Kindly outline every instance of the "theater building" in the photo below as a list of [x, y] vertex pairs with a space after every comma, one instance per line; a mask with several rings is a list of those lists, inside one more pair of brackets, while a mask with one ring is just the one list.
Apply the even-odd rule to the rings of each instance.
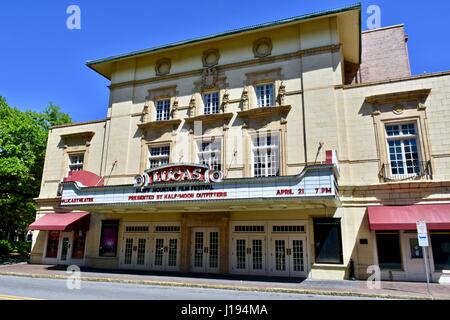
[[430, 239], [428, 251], [432, 281], [448, 283], [450, 275], [450, 72], [411, 75], [404, 26], [399, 25], [361, 32], [361, 6], [352, 6], [292, 18], [88, 62], [88, 66], [110, 81], [110, 97], [105, 119], [52, 127], [49, 134], [41, 191], [37, 200], [37, 220], [29, 226], [33, 233], [31, 263], [54, 264], [72, 264], [100, 268], [196, 273], [258, 275], [326, 279], [368, 278], [367, 267], [380, 265], [383, 280], [425, 281], [424, 259], [417, 240], [416, 221], [423, 219], [427, 223]]

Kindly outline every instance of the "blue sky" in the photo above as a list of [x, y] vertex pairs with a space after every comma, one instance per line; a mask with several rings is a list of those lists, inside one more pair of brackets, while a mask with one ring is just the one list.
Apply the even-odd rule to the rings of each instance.
[[[249, 0], [205, 1], [99, 0], [21, 0], [21, 1], [0, 1], [0, 94], [6, 98], [10, 105], [24, 109], [43, 110], [50, 100], [59, 105], [78, 122], [105, 118], [108, 101], [108, 81], [84, 65], [87, 61], [232, 29], [294, 16], [354, 4], [353, 0]], [[433, 0], [423, 1], [402, 1], [375, 0], [363, 2], [363, 29], [366, 29], [367, 7], [374, 4], [381, 8], [381, 26], [404, 23], [410, 39], [408, 44], [413, 74], [450, 70], [450, 58], [449, 23], [447, 15], [450, 10], [450, 2]], [[68, 30], [66, 26], [67, 7], [74, 4], [81, 8], [81, 30]]]

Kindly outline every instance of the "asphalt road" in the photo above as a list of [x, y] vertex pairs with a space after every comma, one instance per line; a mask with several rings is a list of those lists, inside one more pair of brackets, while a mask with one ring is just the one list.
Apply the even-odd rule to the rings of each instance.
[[324, 300], [359, 299], [361, 298], [333, 296], [314, 295], [245, 291], [197, 288], [147, 285], [116, 283], [82, 281], [80, 284], [80, 289], [68, 289], [67, 284], [67, 280], [59, 279], [49, 279], [7, 276], [0, 276], [0, 300], [44, 299], [57, 300]]

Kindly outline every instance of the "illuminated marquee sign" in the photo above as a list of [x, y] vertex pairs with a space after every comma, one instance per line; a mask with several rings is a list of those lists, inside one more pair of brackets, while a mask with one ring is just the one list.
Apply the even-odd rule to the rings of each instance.
[[143, 175], [139, 175], [135, 176], [134, 187], [144, 187], [159, 183], [171, 183], [191, 181], [210, 182], [221, 182], [223, 178], [223, 172], [216, 170], [210, 170], [208, 166], [192, 164], [174, 164], [172, 165], [168, 165], [146, 170]]
[[289, 176], [250, 178], [222, 179], [222, 172], [210, 170], [205, 166], [182, 164], [160, 167], [153, 170], [147, 170], [145, 174], [135, 178], [134, 184], [113, 186], [85, 187], [73, 181], [63, 183], [61, 205], [76, 207], [102, 205], [131, 205], [153, 203], [193, 202], [264, 199], [268, 200], [317, 198], [328, 199], [337, 199], [338, 195], [336, 179], [336, 165], [316, 165], [306, 167], [300, 174]]

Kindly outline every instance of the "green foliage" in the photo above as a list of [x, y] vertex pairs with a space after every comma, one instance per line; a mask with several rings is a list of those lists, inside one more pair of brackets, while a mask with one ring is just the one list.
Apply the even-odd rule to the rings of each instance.
[[16, 241], [11, 244], [12, 250], [12, 252], [16, 252], [22, 255], [28, 255], [31, 251], [31, 242], [23, 241]]
[[11, 242], [7, 240], [0, 240], [0, 256], [6, 256], [10, 253], [18, 253], [21, 255], [25, 256], [29, 255], [29, 254], [31, 250], [31, 242], [21, 241]]
[[5, 256], [9, 254], [12, 250], [12, 248], [9, 242], [10, 241], [4, 240], [0, 240], [0, 256]]
[[35, 213], [33, 198], [38, 196], [39, 192], [45, 155], [48, 131], [51, 126], [71, 122], [70, 116], [61, 112], [59, 107], [51, 103], [42, 113], [30, 111], [23, 111], [9, 106], [4, 98], [0, 96], [0, 239], [12, 234], [17, 231], [24, 233], [27, 227], [34, 219]]

